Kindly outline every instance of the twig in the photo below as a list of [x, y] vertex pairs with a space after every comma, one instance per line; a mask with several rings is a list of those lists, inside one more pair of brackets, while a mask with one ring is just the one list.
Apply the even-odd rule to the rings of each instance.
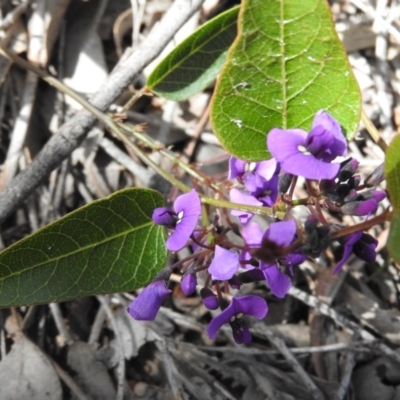
[[71, 391], [73, 394], [79, 400], [91, 400], [91, 398], [86, 395], [74, 381], [66, 371], [62, 368], [53, 360], [49, 357], [49, 359], [53, 366], [56, 372], [60, 378]]
[[356, 363], [354, 351], [348, 351], [345, 355], [343, 371], [342, 372], [342, 377], [341, 379], [339, 388], [336, 394], [336, 400], [343, 400], [348, 390], [349, 384], [350, 386], [352, 372]]
[[65, 323], [61, 312], [60, 305], [57, 303], [51, 303], [49, 304], [51, 313], [55, 322], [57, 328], [59, 332], [63, 337], [65, 341], [68, 345], [72, 345], [73, 341], [72, 337]]
[[121, 335], [116, 320], [112, 311], [107, 301], [105, 296], [96, 296], [99, 301], [104, 309], [111, 324], [113, 328], [115, 336], [118, 346], [117, 345], [118, 353], [117, 384], [117, 393], [116, 400], [123, 400], [124, 396], [125, 367], [125, 360], [123, 348], [123, 343]]
[[88, 344], [93, 345], [97, 342], [103, 327], [104, 321], [106, 314], [106, 312], [102, 304], [99, 308], [95, 318], [95, 321], [93, 322], [90, 334], [88, 341]]
[[[305, 354], [325, 352], [338, 352], [344, 350], [350, 350], [354, 352], [370, 351], [368, 346], [372, 343], [369, 341], [357, 341], [359, 342], [345, 343], [338, 343], [326, 345], [305, 347], [289, 347], [288, 349], [294, 354]], [[251, 355], [273, 355], [280, 354], [280, 351], [276, 350], [264, 350], [256, 348], [244, 347], [217, 347], [197, 346], [198, 349], [203, 351], [240, 354]], [[257, 330], [253, 330], [251, 331], [257, 334]], [[182, 343], [182, 345], [187, 345], [187, 343]]]
[[0, 191], [11, 182], [17, 172], [19, 159], [22, 154], [23, 147], [25, 143], [25, 140], [28, 129], [35, 96], [38, 79], [37, 75], [31, 71], [28, 70], [25, 81], [25, 86], [22, 98], [22, 104], [11, 135], [11, 139], [3, 169], [2, 175], [0, 179]]
[[400, 44], [400, 33], [398, 29], [397, 29], [392, 25], [386, 21], [379, 15], [378, 15], [372, 7], [368, 4], [368, 5], [362, 0], [350, 0], [356, 7], [360, 9], [372, 18], [374, 18], [376, 23], [383, 27], [391, 34], [398, 44]]
[[[177, 31], [200, 7], [204, 0], [176, 0], [159, 23], [150, 33], [146, 39], [135, 51], [128, 51], [116, 66], [101, 90], [92, 97], [91, 104], [99, 110], [106, 111], [113, 102], [133, 80], [135, 76], [159, 54]], [[2, 211], [0, 218], [0, 224], [25, 200], [45, 177], [49, 175], [51, 171], [58, 167], [65, 158], [80, 144], [95, 121], [95, 117], [88, 110], [82, 110], [68, 122], [61, 127], [58, 133], [48, 141], [31, 165], [11, 182], [0, 195], [0, 207]], [[8, 58], [11, 58], [9, 52], [3, 49], [0, 53]], [[12, 57], [14, 62], [21, 64], [19, 57]]]
[[[162, 361], [167, 379], [175, 400], [183, 400], [182, 394], [183, 392], [181, 383], [183, 382], [188, 383], [188, 385], [191, 389], [192, 394], [196, 393], [195, 387], [188, 380], [181, 377], [176, 365], [169, 352], [166, 341], [163, 339], [156, 342], [156, 344], [159, 348], [161, 355]], [[178, 376], [181, 378], [178, 384], [176, 377]]]
[[[339, 325], [343, 327], [347, 330], [361, 338], [368, 341], [377, 341], [377, 338], [357, 324], [337, 312], [314, 296], [313, 296], [294, 287], [289, 290], [288, 294], [308, 305], [308, 306], [316, 308], [322, 314], [331, 318]], [[377, 342], [375, 348], [384, 354], [400, 363], [400, 355], [384, 344]]]
[[372, 122], [362, 109], [361, 114], [361, 118], [367, 130], [367, 131], [371, 137], [380, 147], [384, 152], [386, 152], [388, 147], [387, 143], [384, 140], [380, 135], [379, 131], [376, 128]]
[[299, 376], [302, 381], [307, 388], [311, 395], [315, 400], [324, 400], [324, 396], [320, 390], [315, 384], [307, 373], [285, 344], [283, 340], [278, 337], [265, 325], [259, 323], [257, 328], [264, 334], [267, 338], [280, 352], [293, 369]]

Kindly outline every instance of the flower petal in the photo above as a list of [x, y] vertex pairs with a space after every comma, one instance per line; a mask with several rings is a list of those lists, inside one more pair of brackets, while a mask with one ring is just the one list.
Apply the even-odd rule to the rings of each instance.
[[229, 167], [228, 180], [232, 180], [236, 178], [241, 178], [246, 171], [246, 166], [247, 162], [236, 158], [237, 157], [231, 157], [229, 160]]
[[295, 237], [296, 231], [296, 223], [294, 219], [291, 219], [287, 221], [282, 221], [271, 223], [269, 227], [264, 234], [263, 238], [265, 238], [276, 243], [279, 246], [286, 246], [290, 245], [293, 241]]
[[156, 281], [149, 284], [128, 307], [128, 312], [134, 319], [139, 320], [154, 320], [161, 305], [164, 300], [171, 292], [166, 286], [165, 281]]
[[353, 247], [357, 241], [359, 241], [362, 236], [362, 232], [357, 232], [355, 233], [350, 235], [346, 237], [346, 240], [344, 244], [343, 254], [341, 259], [335, 267], [332, 274], [336, 274], [341, 271], [341, 270], [348, 259], [350, 257], [353, 250]]
[[199, 217], [201, 213], [201, 204], [200, 199], [196, 191], [193, 188], [190, 192], [177, 197], [174, 203], [174, 209], [179, 218], [174, 231], [170, 236], [166, 242], [167, 249], [174, 251], [180, 251], [187, 243], [196, 226]]
[[254, 295], [248, 295], [244, 296], [238, 296], [232, 298], [232, 304], [234, 308], [234, 315], [242, 314], [244, 315], [257, 317], [255, 318], [259, 319], [263, 319], [267, 314], [268, 310], [268, 306], [266, 302], [262, 297]]
[[212, 280], [229, 280], [236, 272], [239, 268], [239, 254], [216, 245], [214, 258], [207, 271], [212, 275]]
[[283, 171], [298, 176], [302, 176], [308, 179], [334, 179], [340, 168], [340, 164], [331, 164], [318, 159], [311, 154], [305, 154], [300, 150], [300, 146], [305, 146], [307, 135], [305, 131], [298, 129], [283, 130], [275, 128], [268, 133], [267, 142], [268, 149], [280, 164]]
[[332, 157], [331, 160], [338, 156], [342, 156], [346, 153], [347, 149], [347, 144], [345, 136], [344, 136], [339, 122], [324, 110], [319, 110], [314, 118], [312, 126], [312, 130], [316, 128], [317, 126], [321, 126], [332, 135], [334, 139], [329, 149], [328, 150]]
[[167, 207], [159, 207], [154, 210], [152, 215], [152, 219], [154, 223], [158, 225], [162, 225], [167, 227], [171, 227], [171, 228], [175, 226], [177, 219], [174, 211]]
[[[230, 190], [230, 201], [232, 202], [250, 205], [258, 206], [262, 206], [262, 202], [259, 201], [254, 197], [248, 194], [244, 193], [237, 189], [234, 188]], [[250, 220], [254, 214], [250, 212], [239, 210], [231, 210], [231, 214], [238, 217], [241, 224], [246, 225]]]
[[265, 265], [261, 267], [267, 282], [271, 290], [277, 297], [281, 298], [285, 297], [285, 296], [291, 287], [292, 283], [290, 278], [286, 275], [280, 271], [276, 264], [271, 266]]

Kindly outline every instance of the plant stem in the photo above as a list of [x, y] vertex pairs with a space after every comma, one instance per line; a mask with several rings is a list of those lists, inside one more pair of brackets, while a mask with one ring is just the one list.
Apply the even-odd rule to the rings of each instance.
[[337, 239], [341, 237], [349, 235], [360, 231], [364, 231], [369, 229], [374, 226], [382, 223], [386, 221], [390, 221], [393, 213], [387, 208], [383, 213], [371, 219], [358, 224], [346, 227], [332, 233], [331, 236], [332, 239]]
[[386, 153], [388, 146], [387, 144], [380, 135], [379, 131], [376, 128], [372, 122], [369, 118], [365, 113], [364, 110], [361, 110], [361, 118], [368, 132], [374, 141], [380, 146], [382, 150]]

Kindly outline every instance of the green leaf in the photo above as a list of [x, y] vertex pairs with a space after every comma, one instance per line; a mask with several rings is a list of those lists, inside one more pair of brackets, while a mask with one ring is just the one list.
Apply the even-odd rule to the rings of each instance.
[[390, 195], [391, 203], [396, 214], [400, 214], [400, 135], [396, 135], [388, 147], [386, 154], [385, 163], [385, 175], [387, 182], [387, 189]]
[[225, 61], [227, 52], [233, 41], [237, 33], [237, 18], [240, 7], [235, 7], [219, 15], [203, 25], [181, 43], [165, 58], [161, 62], [149, 76], [147, 82], [147, 87], [156, 94], [167, 99], [178, 101], [184, 100], [201, 91], [209, 85], [216, 77]]
[[0, 307], [4, 307], [61, 301], [89, 295], [130, 291], [146, 285], [164, 265], [166, 261], [165, 236], [163, 227], [155, 225], [150, 218], [154, 209], [163, 204], [163, 198], [158, 192], [145, 189], [126, 189], [100, 200], [96, 201], [73, 212], [4, 250], [0, 255]]
[[392, 141], [387, 149], [385, 161], [385, 175], [387, 183], [387, 188], [393, 208], [393, 218], [391, 222], [390, 227], [387, 245], [391, 256], [396, 262], [400, 262], [400, 245], [399, 247], [400, 239], [400, 135], [397, 135]]
[[329, 8], [325, 0], [308, 0], [296, 1], [274, 0], [243, 0], [238, 22], [239, 34], [228, 54], [228, 58], [219, 78], [211, 107], [211, 121], [215, 132], [225, 149], [238, 158], [254, 161], [270, 158], [266, 145], [266, 136], [272, 128], [277, 127], [285, 129], [294, 128], [310, 129], [313, 117], [318, 110], [324, 109], [337, 119], [344, 129], [348, 139], [355, 134], [359, 122], [360, 106], [360, 93], [342, 45], [337, 36], [332, 22]]
[[394, 260], [395, 262], [399, 263], [400, 261], [400, 245], [399, 247], [400, 240], [400, 214], [394, 214], [393, 218], [390, 224], [390, 228], [388, 238], [387, 245], [390, 255]]

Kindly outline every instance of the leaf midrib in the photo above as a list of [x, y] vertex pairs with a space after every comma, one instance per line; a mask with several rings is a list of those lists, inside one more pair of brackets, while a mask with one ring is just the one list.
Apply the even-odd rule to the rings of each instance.
[[[28, 268], [26, 268], [20, 271], [14, 272], [4, 277], [0, 278], [0, 282], [1, 282], [12, 277], [17, 276], [21, 274], [31, 270], [42, 266], [52, 262], [57, 262], [65, 258], [79, 253], [94, 247], [99, 246], [108, 242], [129, 234], [135, 231], [152, 225], [154, 223], [150, 220], [148, 223], [144, 224], [139, 227], [135, 227], [123, 232], [116, 235], [110, 236], [103, 240], [96, 243], [97, 244], [84, 246], [76, 250], [64, 255], [58, 257], [52, 258], [44, 262], [38, 263]], [[2, 263], [0, 265], [6, 265]]]

